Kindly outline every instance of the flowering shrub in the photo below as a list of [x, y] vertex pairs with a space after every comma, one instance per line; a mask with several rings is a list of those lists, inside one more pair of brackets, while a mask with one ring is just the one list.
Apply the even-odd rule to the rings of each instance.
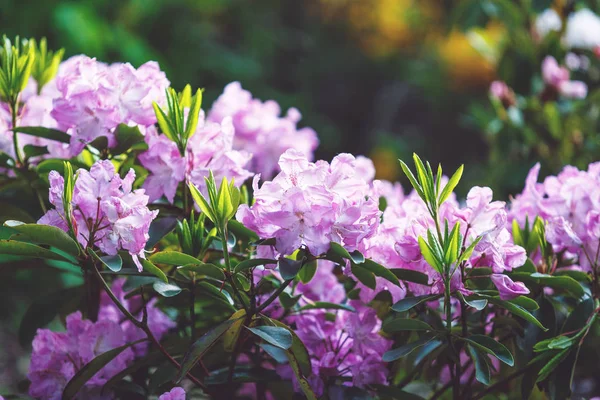
[[[78, 285], [62, 288], [30, 306], [21, 328], [23, 338], [33, 342], [26, 393], [39, 399], [186, 398], [341, 398], [480, 399], [487, 396], [568, 398], [576, 389], [578, 353], [596, 333], [600, 231], [600, 167], [594, 162], [583, 172], [572, 166], [538, 184], [539, 164], [532, 169], [522, 192], [507, 203], [494, 199], [490, 187], [472, 187], [464, 200], [453, 194], [464, 172], [462, 166], [448, 177], [414, 154], [414, 168], [399, 162], [413, 189], [406, 193], [399, 184], [376, 180], [372, 161], [342, 153], [330, 161], [311, 161], [318, 140], [311, 128], [298, 128], [299, 112], [293, 108], [282, 118], [277, 103], [256, 100], [236, 82], [229, 85], [204, 118], [201, 90], [176, 92], [154, 62], [135, 69], [127, 64], [107, 65], [81, 55], [61, 62], [62, 52], [42, 54], [33, 40], [12, 44], [6, 38], [1, 54], [0, 88], [6, 120], [3, 126], [2, 180], [15, 186], [14, 205], [3, 220], [8, 239], [0, 240], [0, 253], [23, 268], [36, 259], [44, 267], [63, 269], [80, 278]], [[551, 57], [542, 65], [546, 90], [554, 96], [585, 98], [585, 88]], [[492, 97], [511, 108], [516, 94], [500, 81], [491, 87]], [[19, 200], [32, 197], [39, 202], [36, 216], [19, 209]], [[64, 330], [45, 326], [57, 316]]]

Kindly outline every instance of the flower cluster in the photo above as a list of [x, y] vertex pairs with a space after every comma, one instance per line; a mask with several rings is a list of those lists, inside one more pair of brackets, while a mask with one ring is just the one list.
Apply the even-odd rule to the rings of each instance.
[[227, 117], [231, 117], [235, 128], [234, 149], [249, 151], [254, 155], [250, 168], [253, 172], [262, 174], [262, 178], [269, 179], [277, 170], [279, 157], [288, 149], [294, 149], [300, 152], [307, 160], [312, 160], [313, 152], [318, 145], [318, 140], [315, 131], [310, 128], [297, 129], [297, 124], [301, 118], [300, 112], [295, 108], [290, 108], [284, 118], [280, 116], [281, 110], [278, 104], [272, 100], [264, 102], [253, 98], [251, 93], [243, 89], [239, 82], [233, 82], [226, 86], [223, 93], [213, 105], [208, 115], [209, 121], [221, 122]]
[[[142, 332], [128, 321], [122, 322], [123, 318], [114, 305], [105, 298], [102, 304], [97, 323], [83, 319], [80, 312], [76, 312], [66, 317], [66, 332], [56, 332], [46, 329], [39, 329], [33, 341], [33, 351], [28, 376], [31, 383], [29, 390], [31, 396], [48, 400], [59, 400], [67, 383], [82, 367], [99, 355], [113, 349], [143, 338]], [[126, 368], [135, 357], [143, 355], [147, 344], [141, 343], [132, 349], [127, 348], [95, 374], [79, 392], [78, 398], [111, 399], [113, 395], [108, 393], [101, 396], [100, 392], [104, 384], [116, 374]], [[147, 304], [149, 326], [156, 338], [160, 339], [174, 324], [166, 315], [155, 306], [155, 301]], [[125, 294], [122, 289], [124, 280], [116, 280], [113, 285], [113, 289], [131, 313], [141, 314], [142, 299], [137, 295], [124, 301]]]
[[149, 148], [139, 158], [141, 163], [150, 173], [145, 182], [144, 186], [152, 202], [164, 195], [172, 204], [174, 200], [178, 185], [181, 181], [191, 182], [204, 192], [206, 187], [204, 178], [209, 176], [210, 170], [218, 181], [225, 177], [234, 180], [238, 187], [253, 174], [245, 168], [252, 156], [249, 152], [233, 150], [234, 129], [229, 116], [219, 123], [206, 121], [201, 114], [197, 130], [189, 140], [183, 156], [178, 149], [177, 145], [163, 134], [158, 135], [154, 128], [148, 128], [145, 138]]
[[[129, 252], [139, 269], [143, 269], [137, 257], [144, 257], [144, 247], [149, 237], [148, 232], [150, 224], [159, 211], [150, 211], [147, 206], [148, 198], [143, 189], [132, 190], [132, 186], [135, 179], [135, 174], [132, 168], [123, 179], [115, 172], [114, 166], [110, 161], [102, 160], [95, 163], [88, 171], [84, 169], [78, 170], [72, 198], [72, 223], [79, 242], [84, 247], [96, 246], [108, 255], [116, 255], [119, 250], [125, 250]], [[56, 208], [48, 211], [37, 223], [54, 225], [68, 232], [67, 216], [64, 215], [63, 195], [64, 189], [64, 178], [55, 171], [51, 171], [49, 175], [50, 189], [49, 200]]]
[[[351, 301], [350, 305], [356, 310], [334, 310], [330, 311], [323, 309], [306, 310], [294, 315], [285, 316], [282, 321], [296, 327], [295, 331], [306, 347], [311, 358], [313, 374], [307, 377], [312, 388], [318, 396], [324, 394], [325, 384], [330, 377], [344, 377], [351, 378], [352, 386], [364, 388], [371, 384], [386, 384], [388, 371], [381, 357], [391, 347], [391, 342], [379, 334], [381, 323], [374, 310], [360, 301]], [[315, 276], [308, 284], [299, 283], [293, 292], [293, 296], [301, 296], [298, 302], [301, 306], [323, 302], [334, 304], [345, 304], [346, 294], [343, 286], [335, 275], [333, 263], [326, 261], [320, 261]], [[293, 381], [298, 392], [299, 386], [289, 365], [283, 364], [276, 367], [277, 372], [283, 377]], [[281, 314], [276, 306], [272, 306], [265, 311], [271, 315]], [[275, 271], [268, 272], [280, 279]]]
[[520, 225], [524, 226], [526, 217], [531, 222], [537, 215], [546, 220], [546, 237], [556, 252], [566, 251], [571, 255], [577, 256], [576, 264], [588, 271], [596, 264], [600, 239], [600, 163], [592, 163], [585, 172], [571, 166], [567, 166], [556, 176], [549, 176], [541, 183], [537, 183], [540, 165], [536, 164], [529, 172], [523, 192], [515, 197], [512, 202], [511, 213], [511, 219], [516, 219]]
[[57, 95], [53, 100], [51, 115], [56, 121], [59, 129], [66, 131], [71, 135], [70, 151], [73, 156], [79, 154], [85, 146], [99, 137], [106, 137], [109, 147], [116, 145], [114, 130], [121, 123], [130, 125], [151, 126], [157, 122], [151, 103], [163, 99], [165, 90], [170, 84], [156, 62], [149, 62], [136, 69], [127, 63], [106, 64], [83, 55], [70, 58], [61, 65], [55, 80]]
[[[451, 198], [441, 205], [439, 219], [448, 222], [450, 229], [458, 222], [465, 241], [465, 246], [469, 246], [477, 238], [481, 237], [472, 254], [464, 266], [466, 270], [479, 267], [490, 267], [493, 273], [490, 278], [499, 291], [502, 299], [509, 299], [530, 292], [523, 284], [514, 282], [503, 273], [522, 266], [526, 260], [525, 250], [521, 247], [513, 244], [511, 236], [507, 228], [507, 212], [504, 202], [492, 201], [492, 192], [490, 188], [474, 187], [468, 193], [465, 207], [460, 207], [455, 199]], [[414, 191], [404, 198], [390, 186], [375, 182], [380, 194], [389, 198], [377, 234], [366, 241], [365, 255], [390, 268], [400, 268], [419, 271], [428, 275], [431, 287], [408, 282], [407, 287], [415, 295], [443, 293], [444, 288], [441, 276], [424, 259], [419, 247], [418, 238], [427, 236], [427, 230], [435, 231], [436, 227], [424, 203]], [[381, 278], [377, 278], [377, 287], [375, 291], [361, 285], [361, 298], [365, 301], [369, 301], [380, 291], [385, 289], [390, 291], [395, 301], [404, 297], [406, 291], [393, 285]], [[470, 294], [469, 290], [465, 289], [460, 267], [456, 266], [451, 282], [452, 290], [458, 290], [465, 294]]]
[[355, 158], [349, 154], [341, 154], [335, 157], [330, 164], [324, 161], [312, 163], [299, 150], [289, 149], [280, 158], [279, 165], [281, 172], [271, 181], [267, 181], [259, 189], [257, 177], [254, 181], [254, 206], [241, 205], [236, 218], [247, 227], [258, 233], [260, 238], [276, 238], [275, 251], [283, 255], [291, 254], [301, 246], [305, 246], [314, 256], [324, 253], [329, 249], [329, 242], [335, 242], [341, 244], [350, 251], [358, 249], [362, 241], [372, 236], [376, 231], [379, 223], [380, 215], [377, 202], [374, 198], [366, 196], [370, 190], [368, 182], [362, 177]]

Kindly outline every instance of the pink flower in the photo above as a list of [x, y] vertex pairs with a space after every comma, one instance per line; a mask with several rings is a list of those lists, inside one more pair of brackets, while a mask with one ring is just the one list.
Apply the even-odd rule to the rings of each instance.
[[160, 101], [164, 96], [164, 91], [170, 84], [155, 62], [146, 63], [136, 70], [129, 64], [118, 64], [108, 65], [82, 55], [73, 57], [63, 62], [55, 79], [58, 93], [54, 98], [51, 116], [56, 120], [59, 129], [67, 131], [71, 136], [71, 155], [77, 156], [87, 144], [99, 137], [106, 137], [110, 148], [116, 145], [114, 130], [120, 122], [130, 125], [152, 126], [156, 121], [151, 101]]
[[515, 298], [521, 295], [525, 295], [530, 293], [529, 289], [521, 282], [513, 282], [507, 275], [501, 274], [493, 274], [489, 277], [498, 290], [501, 300], [510, 300]]
[[[117, 322], [106, 320], [100, 320], [95, 323], [83, 319], [79, 311], [68, 316], [66, 322], [66, 332], [53, 332], [47, 329], [39, 329], [34, 339], [28, 378], [31, 382], [29, 393], [32, 397], [54, 400], [61, 399], [63, 390], [70, 379], [85, 365], [99, 355], [117, 347], [123, 346], [126, 342], [125, 334]], [[85, 385], [87, 390], [99, 389], [113, 376], [124, 369], [133, 358], [133, 353], [130, 349], [126, 349], [94, 375]]]
[[264, 102], [252, 98], [252, 94], [242, 88], [239, 82], [232, 82], [226, 86], [223, 93], [213, 105], [208, 115], [210, 121], [221, 123], [227, 117], [231, 117], [235, 131], [234, 149], [247, 151], [253, 155], [250, 169], [254, 172], [259, 173], [265, 178], [269, 178], [277, 171], [279, 158], [287, 149], [294, 149], [301, 153], [307, 160], [312, 160], [313, 152], [318, 145], [318, 140], [315, 132], [309, 128], [297, 129], [297, 123], [302, 117], [297, 109], [291, 108], [284, 117], [280, 116], [281, 110], [278, 104], [272, 100]]
[[175, 387], [168, 392], [166, 392], [159, 397], [159, 400], [185, 400], [186, 398], [186, 394], [183, 388], [179, 387]]
[[148, 145], [149, 149], [140, 155], [140, 160], [142, 164], [150, 173], [143, 185], [152, 201], [159, 199], [163, 194], [171, 204], [174, 200], [178, 185], [184, 180], [194, 183], [201, 191], [205, 191], [205, 179], [211, 170], [216, 181], [220, 182], [223, 178], [233, 179], [237, 186], [241, 186], [253, 174], [245, 168], [252, 157], [249, 153], [232, 149], [234, 133], [230, 118], [225, 118], [221, 123], [205, 122], [201, 113], [198, 128], [188, 142], [185, 153], [182, 157], [175, 143], [162, 134], [158, 135], [154, 129], [148, 129], [145, 139]]
[[573, 231], [570, 223], [562, 217], [556, 217], [549, 220], [546, 229], [546, 237], [549, 242], [553, 244], [555, 250], [559, 251], [565, 249], [574, 250], [576, 251], [578, 247], [582, 245], [582, 241]]
[[380, 216], [377, 203], [373, 198], [364, 196], [369, 192], [369, 184], [358, 175], [354, 157], [348, 154], [341, 154], [333, 159], [331, 165], [323, 161], [311, 163], [300, 151], [289, 149], [281, 156], [279, 164], [282, 171], [271, 181], [265, 182], [260, 189], [256, 177], [253, 184], [255, 204], [251, 207], [241, 205], [236, 218], [263, 238], [276, 238], [276, 251], [283, 255], [290, 254], [301, 246], [306, 246], [312, 254], [317, 255], [327, 252], [331, 240], [341, 244], [351, 251], [357, 249], [362, 240], [372, 236], [377, 228]]
[[[119, 250], [129, 251], [141, 272], [142, 267], [139, 263], [138, 256], [144, 258], [144, 248], [149, 236], [148, 232], [150, 224], [159, 211], [151, 211], [147, 208], [148, 198], [143, 189], [132, 190], [132, 185], [136, 175], [132, 169], [122, 180], [116, 172], [113, 164], [107, 160], [95, 162], [89, 171], [82, 169], [78, 170], [72, 201], [73, 211], [73, 218], [78, 240], [84, 247], [95, 246], [108, 255], [116, 255]], [[49, 211], [37, 222], [43, 224], [50, 224], [61, 228], [66, 231], [67, 227], [63, 213], [62, 196], [64, 184], [63, 178], [54, 170], [49, 175], [50, 187], [49, 201], [57, 208]]]

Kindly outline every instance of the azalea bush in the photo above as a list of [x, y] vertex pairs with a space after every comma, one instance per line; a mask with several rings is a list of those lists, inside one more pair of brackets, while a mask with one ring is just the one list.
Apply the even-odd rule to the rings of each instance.
[[[48, 269], [65, 280], [49, 281], [47, 290], [29, 305], [20, 322], [20, 341], [32, 351], [26, 380], [17, 386], [22, 393], [4, 393], [5, 398], [66, 399], [233, 399], [344, 399], [348, 398], [401, 399], [563, 398], [598, 395], [595, 344], [598, 340], [600, 225], [600, 164], [594, 162], [582, 170], [571, 166], [539, 183], [539, 163], [509, 203], [495, 200], [490, 187], [472, 186], [464, 200], [453, 193], [462, 178], [463, 166], [448, 174], [416, 156], [399, 164], [412, 188], [406, 192], [399, 183], [376, 180], [372, 161], [343, 152], [329, 161], [312, 159], [319, 140], [316, 131], [300, 125], [301, 114], [295, 107], [283, 113], [276, 101], [257, 99], [237, 82], [230, 83], [212, 106], [203, 108], [202, 89], [174, 89], [155, 61], [136, 67], [125, 63], [107, 64], [81, 54], [62, 61], [63, 51], [49, 51], [45, 41], [5, 39], [0, 53], [1, 207], [0, 273], [4, 281], [17, 281], [22, 271], [33, 270], [32, 280]], [[582, 86], [571, 81], [550, 58], [544, 64], [557, 92], [580, 97]], [[502, 86], [493, 90], [501, 100], [508, 89]]]

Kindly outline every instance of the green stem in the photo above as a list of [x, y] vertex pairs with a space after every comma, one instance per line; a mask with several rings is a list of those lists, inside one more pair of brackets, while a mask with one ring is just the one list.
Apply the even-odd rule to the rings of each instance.
[[[18, 133], [15, 131], [13, 131], [13, 141], [15, 156], [18, 166], [23, 166], [23, 161], [21, 157], [18, 141]], [[12, 129], [16, 128], [17, 121], [18, 107], [18, 99], [14, 99], [11, 103], [10, 108], [11, 106]]]
[[289, 285], [293, 280], [294, 279], [290, 279], [283, 282], [277, 290], [263, 303], [258, 307], [255, 313], [255, 314], [259, 314], [261, 312], [273, 302]]

